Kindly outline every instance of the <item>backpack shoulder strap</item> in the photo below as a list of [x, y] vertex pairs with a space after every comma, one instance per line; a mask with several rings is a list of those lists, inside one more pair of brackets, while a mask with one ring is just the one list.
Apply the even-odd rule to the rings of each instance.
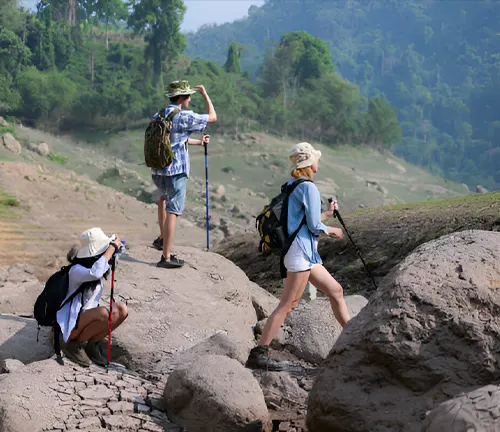
[[167, 107], [163, 107], [159, 109], [157, 113], [158, 115], [158, 117], [162, 117], [165, 118], [165, 112]]
[[169, 121], [173, 119], [173, 117], [181, 111], [181, 110], [177, 108], [175, 109], [170, 113], [169, 114], [166, 118], [167, 121]]
[[83, 283], [76, 289], [74, 293], [71, 294], [68, 298], [63, 301], [59, 307], [59, 310], [68, 303], [70, 303], [78, 294], [83, 293], [84, 289], [88, 286], [87, 283]]
[[305, 178], [302, 177], [294, 181], [292, 184], [288, 185], [287, 183], [284, 185], [286, 189], [286, 192], [290, 195], [298, 185], [305, 182], [309, 182], [313, 183], [312, 180]]

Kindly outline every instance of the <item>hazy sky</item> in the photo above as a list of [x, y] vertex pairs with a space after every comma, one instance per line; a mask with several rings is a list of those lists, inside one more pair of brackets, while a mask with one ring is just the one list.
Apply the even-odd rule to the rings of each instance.
[[[249, 6], [253, 5], [262, 5], [265, 0], [184, 0], [187, 9], [182, 27], [183, 31], [195, 30], [203, 24], [218, 23], [222, 23], [246, 16]], [[37, 2], [37, 0], [20, 0], [22, 6], [32, 8]]]

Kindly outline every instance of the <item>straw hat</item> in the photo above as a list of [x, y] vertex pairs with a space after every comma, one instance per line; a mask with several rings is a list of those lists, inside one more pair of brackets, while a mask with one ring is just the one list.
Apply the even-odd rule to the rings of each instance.
[[85, 258], [94, 257], [102, 254], [108, 249], [109, 245], [116, 238], [115, 234], [110, 237], [105, 235], [101, 228], [96, 227], [87, 230], [80, 234], [80, 242], [82, 246], [78, 251], [76, 258]]

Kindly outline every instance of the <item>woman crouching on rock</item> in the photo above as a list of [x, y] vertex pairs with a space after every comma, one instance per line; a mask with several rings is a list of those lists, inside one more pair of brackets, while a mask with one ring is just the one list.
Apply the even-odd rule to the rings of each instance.
[[[92, 362], [102, 366], [107, 365], [107, 359], [102, 350], [103, 340], [107, 335], [108, 331], [109, 309], [98, 305], [103, 293], [103, 279], [107, 279], [110, 273], [110, 261], [115, 253], [123, 246], [116, 234], [108, 238], [100, 228], [93, 228], [83, 232], [80, 236], [82, 247], [78, 249], [70, 249], [67, 258], [72, 265], [69, 271], [69, 285], [67, 299], [82, 285], [82, 293], [77, 295], [57, 312], [57, 321], [61, 329], [63, 341], [61, 345], [61, 350], [67, 358], [84, 367], [89, 367]], [[115, 330], [127, 318], [128, 310], [125, 304], [113, 304], [112, 329]]]
[[305, 215], [306, 223], [301, 227], [282, 261], [284, 281], [284, 289], [279, 304], [268, 319], [264, 327], [258, 346], [252, 349], [246, 362], [246, 366], [254, 369], [281, 370], [283, 366], [269, 358], [269, 345], [278, 332], [286, 317], [298, 304], [309, 281], [329, 298], [334, 315], [342, 327], [349, 321], [350, 317], [343, 295], [342, 287], [325, 268], [317, 251], [317, 238], [321, 235], [334, 235], [340, 240], [344, 236], [341, 229], [327, 226], [322, 223], [327, 217], [332, 216], [337, 204], [335, 200], [330, 205], [329, 211], [321, 213], [321, 203], [319, 190], [312, 181], [313, 175], [317, 172], [321, 152], [316, 150], [308, 143], [299, 143], [291, 150], [290, 159], [293, 165], [292, 177], [286, 184], [290, 185], [298, 179], [312, 180], [299, 183], [289, 196], [288, 209], [288, 234], [292, 235], [299, 227]]

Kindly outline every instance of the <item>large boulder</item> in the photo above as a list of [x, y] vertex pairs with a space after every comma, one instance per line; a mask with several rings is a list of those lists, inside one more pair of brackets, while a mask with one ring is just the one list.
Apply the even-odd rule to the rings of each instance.
[[113, 333], [113, 340], [119, 344], [117, 361], [137, 370], [164, 372], [173, 357], [219, 333], [223, 333], [243, 350], [238, 353], [238, 359], [245, 357], [255, 342], [252, 327], [258, 322], [252, 299], [263, 304], [269, 299], [267, 293], [256, 285], [250, 282], [245, 274], [233, 263], [219, 255], [190, 247], [176, 246], [174, 252], [187, 263], [180, 269], [165, 269], [154, 267], [160, 253], [144, 246], [137, 246], [121, 258], [117, 266], [116, 277], [116, 300], [128, 302], [129, 315], [124, 324]]
[[309, 395], [307, 421], [310, 432], [333, 430], [340, 432], [369, 432], [404, 430], [408, 432], [417, 432], [427, 411], [465, 389], [489, 384], [498, 378], [500, 339], [500, 233], [485, 231], [467, 231], [444, 236], [421, 246], [388, 274], [377, 291], [360, 313], [347, 324], [332, 350]]
[[21, 154], [22, 150], [21, 144], [19, 143], [11, 133], [5, 133], [1, 138], [1, 144], [2, 142], [4, 148], [12, 153], [17, 154]]
[[168, 417], [189, 430], [200, 432], [258, 432], [271, 431], [271, 422], [262, 391], [252, 373], [238, 362], [225, 356], [209, 355], [199, 358], [187, 367], [175, 370], [168, 378], [164, 394]]
[[281, 411], [294, 410], [295, 412], [306, 407], [308, 392], [300, 387], [297, 380], [293, 379], [290, 374], [283, 372], [269, 372], [256, 370], [254, 374], [258, 380], [263, 392], [267, 406], [273, 408], [277, 411]]
[[[299, 358], [309, 362], [316, 363], [326, 359], [331, 350], [342, 331], [342, 328], [334, 316], [332, 310], [329, 299], [323, 297], [311, 302], [301, 301], [296, 309], [286, 317], [284, 328], [285, 336], [284, 344], [289, 350]], [[359, 295], [345, 296], [345, 300], [351, 317], [351, 319], [359, 313], [367, 303], [367, 299]]]
[[500, 430], [500, 387], [497, 385], [489, 385], [470, 392], [460, 394], [456, 397], [439, 405], [429, 413], [422, 425], [421, 432], [464, 432], [475, 431], [494, 432]]
[[198, 344], [173, 356], [171, 360], [171, 366], [174, 370], [179, 364], [183, 367], [197, 360], [197, 357], [209, 355], [222, 355], [236, 360], [244, 365], [248, 357], [249, 352], [255, 344], [252, 340], [242, 341], [235, 341], [231, 339], [224, 333], [220, 332], [210, 337]]

